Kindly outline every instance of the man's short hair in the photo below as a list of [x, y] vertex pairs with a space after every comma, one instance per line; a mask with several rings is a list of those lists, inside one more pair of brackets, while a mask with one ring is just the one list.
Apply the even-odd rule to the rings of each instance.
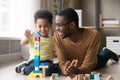
[[65, 9], [61, 11], [56, 15], [60, 16], [64, 16], [64, 17], [67, 22], [71, 22], [74, 21], [76, 25], [77, 26], [78, 26], [79, 20], [77, 12], [73, 9], [71, 8], [65, 8]]

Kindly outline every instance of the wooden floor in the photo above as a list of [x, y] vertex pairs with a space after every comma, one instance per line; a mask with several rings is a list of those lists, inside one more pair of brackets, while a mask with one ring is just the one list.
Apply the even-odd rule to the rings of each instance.
[[[16, 61], [12, 61], [8, 63], [9, 62], [5, 63], [3, 63], [1, 64], [0, 62], [0, 80], [37, 80], [35, 79], [30, 79], [26, 76], [19, 74], [15, 72], [15, 66], [21, 62], [22, 62], [22, 60], [18, 60]], [[101, 73], [105, 76], [101, 78], [103, 79], [101, 80], [106, 80], [106, 78], [110, 75], [112, 75], [114, 79], [112, 80], [120, 80], [120, 63], [119, 65], [120, 60], [118, 63], [114, 63], [110, 61], [109, 61], [107, 65], [105, 65], [107, 66], [101, 69], [97, 70], [97, 72]], [[63, 76], [59, 76], [61, 77], [57, 78], [57, 80], [67, 80], [68, 77]], [[50, 77], [47, 77], [43, 79], [36, 79], [39, 80], [50, 80]]]

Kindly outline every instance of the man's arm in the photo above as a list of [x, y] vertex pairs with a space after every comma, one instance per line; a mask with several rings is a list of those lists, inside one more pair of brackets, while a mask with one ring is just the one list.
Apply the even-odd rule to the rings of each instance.
[[65, 56], [62, 51], [64, 50], [62, 46], [61, 48], [61, 43], [59, 35], [56, 31], [54, 34], [54, 39], [56, 52], [57, 57], [59, 61], [60, 71], [61, 69], [62, 74], [66, 75], [65, 74], [64, 70], [65, 72], [65, 64], [66, 60]]
[[54, 38], [55, 44], [56, 52], [59, 62], [59, 64], [62, 74], [67, 76], [68, 75], [72, 74], [76, 74], [78, 70], [78, 65], [77, 67], [78, 62], [79, 61], [75, 59], [72, 61], [67, 61], [67, 58], [65, 54], [64, 55], [64, 50], [62, 46], [61, 48], [61, 41], [58, 34], [56, 33], [54, 34]]
[[95, 32], [97, 33], [93, 36], [92, 35], [92, 39], [90, 43], [87, 51], [86, 50], [86, 54], [82, 64], [79, 68], [79, 70], [80, 68], [79, 73], [87, 73], [91, 72], [92, 69], [96, 67], [98, 60], [97, 62], [98, 58], [97, 60], [97, 55], [99, 48], [101, 40], [101, 37], [99, 32]]

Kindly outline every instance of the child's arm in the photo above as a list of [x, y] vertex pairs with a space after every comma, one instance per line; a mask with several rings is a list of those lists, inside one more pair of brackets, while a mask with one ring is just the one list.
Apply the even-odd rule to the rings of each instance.
[[28, 44], [30, 39], [31, 39], [33, 34], [32, 35], [31, 30], [27, 30], [29, 29], [25, 30], [24, 36], [25, 34], [25, 39], [21, 40], [20, 44], [23, 45], [24, 45]]
[[29, 43], [29, 40], [28, 39], [25, 39], [21, 40], [20, 44], [23, 45], [25, 45]]

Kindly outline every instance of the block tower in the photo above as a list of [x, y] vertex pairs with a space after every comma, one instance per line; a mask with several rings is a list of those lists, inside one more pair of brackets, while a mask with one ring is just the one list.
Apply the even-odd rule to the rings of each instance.
[[[35, 70], [31, 72], [28, 76], [30, 78], [44, 78], [45, 76], [45, 69], [49, 67], [47, 66], [43, 63], [40, 62], [40, 36], [41, 36], [39, 32], [36, 32], [34, 35], [34, 64]], [[41, 69], [40, 70], [40, 68], [41, 68]]]

